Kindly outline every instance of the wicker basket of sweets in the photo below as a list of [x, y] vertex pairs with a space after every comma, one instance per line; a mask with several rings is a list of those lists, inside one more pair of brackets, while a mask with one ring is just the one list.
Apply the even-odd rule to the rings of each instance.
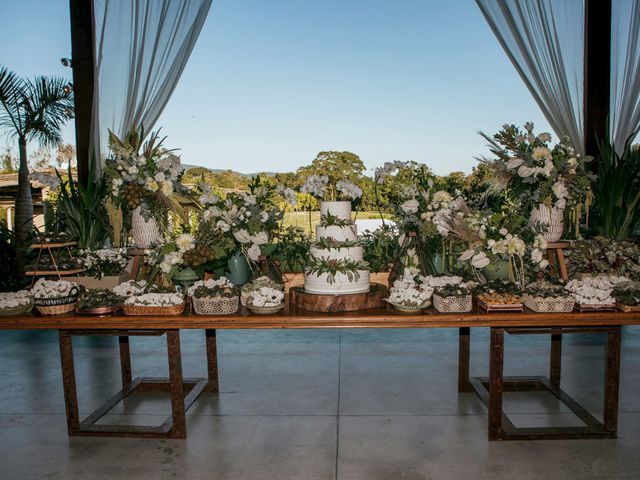
[[34, 305], [34, 300], [31, 294], [27, 290], [22, 290], [17, 292], [4, 292], [0, 293], [0, 316], [17, 315], [24, 314], [30, 312]]
[[189, 293], [194, 311], [197, 315], [229, 315], [238, 311], [240, 302], [240, 295], [238, 289], [225, 276], [221, 278], [195, 282], [189, 289]]
[[35, 299], [34, 301], [36, 310], [43, 315], [60, 315], [74, 311], [78, 296], [83, 289], [75, 283], [63, 280], [56, 281], [52, 280], [41, 279], [36, 282], [31, 291]]
[[147, 293], [131, 297], [126, 300], [123, 307], [123, 311], [125, 315], [150, 316], [162, 316], [179, 315], [184, 311], [185, 303], [183, 295], [173, 292], [171, 293]]

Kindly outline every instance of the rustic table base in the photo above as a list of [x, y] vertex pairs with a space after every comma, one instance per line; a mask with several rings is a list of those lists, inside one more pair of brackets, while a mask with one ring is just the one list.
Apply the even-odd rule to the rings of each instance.
[[[218, 392], [217, 356], [215, 330], [206, 330], [208, 378], [182, 378], [182, 372], [179, 329], [165, 329], [163, 330], [60, 330], [59, 335], [63, 381], [68, 430], [69, 436], [98, 436], [185, 439], [186, 435], [186, 411], [203, 391]], [[120, 363], [123, 388], [85, 419], [81, 421], [79, 417], [74, 364], [72, 346], [72, 337], [82, 335], [106, 335], [119, 337]], [[171, 415], [159, 426], [109, 425], [101, 425], [97, 424], [115, 405], [134, 392], [156, 392], [169, 393], [171, 397]], [[129, 336], [158, 336], [166, 334], [169, 369], [169, 378], [145, 377], [132, 378], [129, 340]]]
[[[479, 377], [469, 378], [469, 363], [470, 333], [469, 328], [460, 328], [459, 351], [459, 392], [474, 391], [489, 409], [489, 440], [527, 440], [550, 439], [603, 438], [617, 438], [617, 424], [620, 354], [620, 325], [611, 327], [565, 328], [512, 328], [492, 327], [490, 345], [490, 377], [486, 378]], [[561, 348], [562, 334], [575, 333], [592, 333], [594, 332], [606, 333], [608, 337], [606, 359], [603, 422], [598, 420], [560, 388], [561, 366]], [[584, 427], [515, 427], [502, 408], [503, 392], [519, 392], [534, 391], [548, 391], [569, 408], [585, 425]], [[503, 377], [504, 349], [504, 332], [511, 334], [550, 334], [552, 339], [549, 377]]]

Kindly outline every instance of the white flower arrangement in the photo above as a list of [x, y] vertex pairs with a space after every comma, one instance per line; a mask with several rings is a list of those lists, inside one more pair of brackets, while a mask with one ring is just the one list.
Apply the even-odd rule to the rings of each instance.
[[130, 280], [113, 287], [112, 291], [117, 295], [126, 298], [138, 295], [144, 293], [147, 287], [147, 283], [146, 280], [134, 281], [136, 280]]
[[308, 194], [320, 199], [324, 198], [326, 192], [329, 179], [327, 175], [310, 175], [300, 189], [302, 193]]
[[434, 292], [434, 288], [423, 281], [425, 277], [418, 277], [417, 281], [415, 278], [405, 274], [402, 279], [395, 280], [392, 287], [389, 290], [389, 295], [386, 301], [394, 306], [397, 305], [407, 307], [426, 307], [430, 305], [430, 300]]
[[266, 276], [261, 276], [243, 287], [241, 298], [242, 304], [251, 307], [276, 307], [284, 304], [284, 294], [282, 286]]
[[593, 277], [587, 276], [581, 280], [573, 279], [566, 285], [565, 289], [571, 293], [579, 305], [606, 305], [615, 304], [615, 298], [611, 295], [615, 286], [621, 283], [628, 282], [628, 278], [620, 276], [603, 276]]
[[337, 182], [336, 185], [337, 190], [341, 193], [343, 197], [351, 200], [355, 200], [361, 197], [363, 193], [362, 189], [352, 182], [343, 180]]
[[148, 293], [130, 297], [125, 300], [125, 305], [138, 306], [165, 307], [179, 306], [184, 303], [184, 298], [182, 294], [176, 293]]
[[128, 261], [127, 250], [124, 248], [110, 248], [112, 249], [86, 250], [79, 250], [80, 257], [79, 262], [84, 269], [85, 273], [99, 279], [105, 276], [110, 276], [119, 275], [127, 265]]
[[47, 280], [41, 277], [30, 290], [33, 297], [37, 299], [55, 299], [69, 297], [78, 292], [78, 285], [77, 283], [64, 280]]
[[20, 307], [28, 305], [33, 301], [33, 297], [30, 291], [22, 290], [17, 292], [4, 292], [0, 293], [0, 310], [14, 309]]
[[282, 196], [288, 204], [292, 206], [296, 206], [298, 202], [297, 201], [297, 197], [296, 192], [292, 189], [283, 185], [278, 184], [276, 188], [276, 193]]

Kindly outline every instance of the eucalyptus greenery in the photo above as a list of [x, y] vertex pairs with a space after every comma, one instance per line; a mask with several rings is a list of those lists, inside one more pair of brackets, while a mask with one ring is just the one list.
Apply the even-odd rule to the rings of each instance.
[[401, 253], [401, 249], [397, 237], [397, 229], [391, 225], [385, 225], [373, 232], [366, 231], [362, 236], [361, 244], [364, 250], [364, 259], [370, 266], [372, 272], [377, 272], [388, 271], [391, 265], [399, 259]]
[[276, 242], [263, 247], [263, 253], [272, 258], [280, 261], [280, 268], [282, 272], [291, 273], [303, 273], [309, 254], [309, 250], [310, 238], [301, 227], [289, 226], [276, 233]]
[[343, 219], [333, 215], [329, 211], [326, 215], [322, 215], [319, 224], [321, 227], [336, 226], [340, 227], [349, 226], [353, 225], [355, 223], [350, 219]]
[[360, 278], [359, 270], [366, 270], [370, 268], [366, 262], [360, 262], [350, 259], [334, 260], [336, 259], [313, 258], [306, 270], [308, 274], [314, 274], [319, 277], [323, 274], [327, 274], [327, 282], [331, 284], [335, 283], [337, 273], [341, 273], [345, 274], [350, 282], [357, 282]]
[[348, 248], [353, 247], [359, 245], [359, 241], [351, 241], [347, 240], [343, 241], [339, 241], [331, 237], [322, 237], [317, 240], [313, 245], [317, 248], [322, 249], [331, 249]]

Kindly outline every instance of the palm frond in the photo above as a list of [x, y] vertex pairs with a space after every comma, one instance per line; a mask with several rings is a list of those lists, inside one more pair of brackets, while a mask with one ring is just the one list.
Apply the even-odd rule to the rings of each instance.
[[21, 113], [21, 104], [25, 91], [25, 82], [14, 73], [10, 71], [5, 67], [0, 67], [0, 107], [0, 127], [11, 131], [10, 135], [15, 135], [19, 136], [23, 134], [24, 124]]
[[69, 112], [73, 110], [74, 104], [74, 98], [72, 89], [68, 88], [68, 82], [62, 77], [50, 77], [40, 76], [31, 81], [27, 81], [23, 101], [23, 107], [26, 112], [26, 119], [25, 132], [30, 140], [37, 140], [40, 144], [48, 146], [58, 146], [62, 141], [61, 129], [70, 117]]

